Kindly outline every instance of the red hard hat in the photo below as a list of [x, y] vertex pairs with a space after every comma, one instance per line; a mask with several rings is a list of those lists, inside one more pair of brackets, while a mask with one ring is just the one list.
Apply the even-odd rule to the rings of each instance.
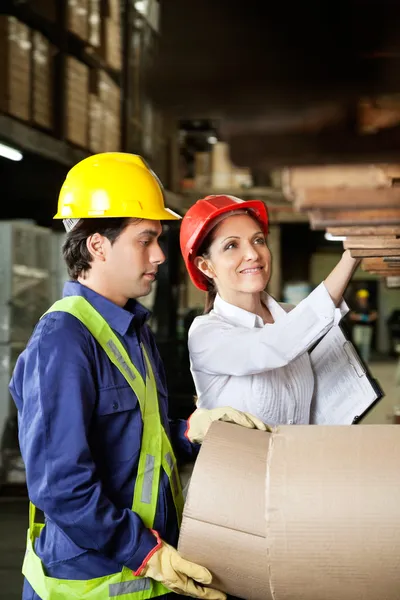
[[206, 236], [212, 228], [212, 223], [216, 218], [225, 213], [240, 210], [248, 211], [254, 214], [255, 218], [259, 221], [266, 235], [268, 232], [268, 216], [265, 204], [261, 201], [256, 200], [250, 201], [245, 201], [233, 196], [225, 195], [210, 195], [196, 202], [187, 212], [182, 220], [180, 232], [180, 245], [185, 264], [192, 281], [197, 288], [207, 292], [208, 288], [208, 280], [194, 264], [198, 249]]

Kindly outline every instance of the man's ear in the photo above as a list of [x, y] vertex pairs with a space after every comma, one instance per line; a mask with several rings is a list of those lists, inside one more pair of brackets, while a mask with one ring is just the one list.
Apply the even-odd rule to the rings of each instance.
[[87, 238], [86, 243], [87, 248], [92, 257], [97, 260], [104, 261], [106, 257], [106, 246], [107, 238], [98, 233], [95, 233]]
[[196, 267], [200, 270], [203, 275], [210, 279], [214, 279], [215, 275], [214, 271], [209, 263], [208, 259], [205, 258], [201, 256], [199, 256], [194, 259], [194, 263]]

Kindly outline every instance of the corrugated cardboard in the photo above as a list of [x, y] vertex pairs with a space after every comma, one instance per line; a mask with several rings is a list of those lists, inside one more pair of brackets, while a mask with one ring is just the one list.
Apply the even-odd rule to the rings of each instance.
[[69, 141], [83, 148], [87, 148], [88, 144], [88, 121], [89, 89], [89, 68], [84, 64], [71, 57], [68, 57], [66, 71], [66, 89], [67, 93], [66, 98], [66, 136]]
[[396, 600], [400, 597], [400, 486], [399, 467], [400, 445], [399, 429], [394, 426], [359, 426], [333, 427], [311, 426], [284, 426], [269, 434], [218, 422], [213, 425], [204, 443], [194, 469], [184, 513], [179, 549], [185, 557], [209, 568], [214, 575], [214, 585], [233, 595], [252, 600]]
[[51, 130], [53, 126], [53, 49], [49, 41], [40, 33], [35, 31], [33, 34], [33, 112], [32, 117], [34, 122], [40, 126]]
[[18, 118], [28, 121], [30, 117], [31, 66], [31, 36], [30, 29], [24, 24], [13, 17], [4, 15], [0, 15], [0, 110]]

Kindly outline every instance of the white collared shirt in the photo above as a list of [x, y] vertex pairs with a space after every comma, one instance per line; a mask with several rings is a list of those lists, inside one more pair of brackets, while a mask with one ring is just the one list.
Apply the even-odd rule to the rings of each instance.
[[228, 406], [253, 414], [270, 425], [287, 424], [308, 424], [314, 385], [314, 376], [307, 350], [349, 311], [344, 300], [337, 310], [323, 282], [306, 298], [295, 307], [278, 303], [269, 294], [264, 294], [263, 301], [271, 312], [274, 324], [264, 324], [260, 317], [226, 302], [217, 295], [213, 309], [209, 314], [198, 317], [194, 320], [189, 332], [189, 348], [192, 373], [198, 398], [197, 407], [210, 409], [218, 407]]

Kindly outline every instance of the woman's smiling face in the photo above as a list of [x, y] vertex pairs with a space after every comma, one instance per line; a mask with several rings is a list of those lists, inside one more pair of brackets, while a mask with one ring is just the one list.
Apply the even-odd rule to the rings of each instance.
[[271, 256], [266, 241], [265, 235], [258, 221], [246, 213], [228, 216], [218, 225], [212, 233], [212, 240], [207, 256], [196, 258], [196, 265], [207, 277], [213, 280], [220, 295], [224, 298], [231, 298], [237, 293], [248, 293], [252, 294], [262, 292], [267, 285], [271, 274]]

